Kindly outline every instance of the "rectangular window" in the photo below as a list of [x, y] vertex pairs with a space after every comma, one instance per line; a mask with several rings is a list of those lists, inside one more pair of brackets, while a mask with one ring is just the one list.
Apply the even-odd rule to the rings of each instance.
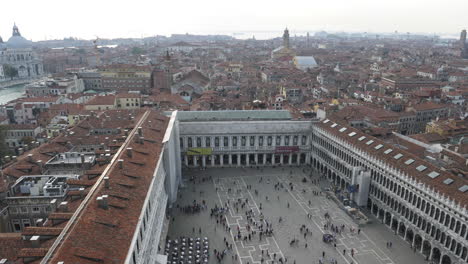
[[290, 136], [285, 136], [284, 138], [284, 142], [285, 146], [289, 146]]
[[201, 138], [199, 137], [197, 137], [196, 141], [197, 139], [197, 147], [201, 147]]
[[232, 137], [232, 146], [237, 147], [237, 139], [238, 141], [237, 137]]
[[28, 208], [26, 207], [21, 207], [21, 213], [28, 213]]
[[224, 140], [224, 147], [228, 147], [229, 141], [228, 137], [224, 137], [223, 142]]
[[183, 138], [180, 138], [180, 148], [183, 148], [184, 144], [183, 143]]
[[254, 146], [255, 144], [255, 136], [250, 136], [250, 146]]
[[297, 146], [298, 144], [298, 136], [297, 135], [293, 137], [293, 145]]
[[188, 139], [188, 146], [189, 148], [193, 147], [192, 139], [190, 136]]
[[261, 136], [258, 138], [259, 144], [259, 146], [263, 146], [263, 136]]
[[302, 138], [302, 143], [301, 141], [302, 145], [306, 145], [307, 139], [307, 137], [303, 135]]
[[24, 228], [31, 226], [30, 220], [28, 219], [22, 219], [22, 223]]
[[281, 136], [276, 136], [276, 144], [277, 146], [281, 145]]
[[40, 208], [38, 207], [33, 207], [32, 210], [33, 213], [40, 213]]
[[13, 222], [12, 223], [14, 232], [20, 232], [21, 230], [21, 225], [19, 220], [15, 219], [11, 221]]
[[206, 146], [209, 147], [210, 147], [211, 143], [211, 141], [210, 137], [206, 137], [205, 140]]
[[267, 140], [267, 144], [268, 146], [272, 146], [272, 139], [273, 141], [272, 136], [268, 136]]
[[246, 146], [246, 138], [247, 137], [243, 136], [241, 138], [241, 146]]

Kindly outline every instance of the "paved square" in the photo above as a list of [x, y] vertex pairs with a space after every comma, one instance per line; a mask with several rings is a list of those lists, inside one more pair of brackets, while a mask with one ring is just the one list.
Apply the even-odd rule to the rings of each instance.
[[[328, 185], [327, 180], [320, 180], [316, 173], [311, 173], [308, 168], [277, 167], [260, 169], [252, 168], [225, 168], [201, 170], [188, 170], [183, 172], [185, 186], [179, 190], [178, 206], [182, 207], [205, 201], [207, 208], [197, 213], [186, 213], [175, 206], [170, 213], [173, 218], [169, 228], [168, 236], [173, 239], [182, 236], [192, 236], [208, 237], [210, 241], [210, 263], [218, 263], [217, 258], [213, 256], [214, 249], [222, 252], [226, 248], [225, 241], [232, 245], [232, 250], [227, 250], [221, 263], [261, 264], [266, 263], [292, 263], [319, 263], [319, 259], [323, 259], [323, 263], [332, 263], [332, 259], [339, 263], [380, 264], [392, 264], [407, 263], [418, 264], [426, 263], [422, 255], [412, 251], [407, 243], [394, 234], [376, 219], [370, 224], [363, 226], [360, 233], [350, 232], [350, 228], [359, 229], [352, 219], [331, 200], [320, 194], [321, 189]], [[326, 223], [345, 227], [341, 234], [337, 234], [336, 249], [333, 243], [327, 244], [322, 241], [322, 234], [332, 232], [324, 227]], [[225, 215], [226, 225], [216, 222], [216, 218], [209, 215], [215, 206], [229, 208]], [[264, 235], [259, 240], [259, 232], [267, 229], [267, 223], [272, 225], [273, 236]], [[306, 237], [301, 229], [303, 225], [310, 231]], [[391, 241], [394, 246], [390, 249], [386, 248], [386, 241]], [[297, 238], [298, 242], [291, 246], [290, 241]], [[308, 180], [305, 184], [301, 181], [304, 177]], [[325, 218], [325, 212], [330, 215], [329, 219]], [[235, 239], [240, 232], [241, 239]], [[195, 181], [188, 181], [193, 177]], [[251, 233], [251, 240], [247, 238]], [[350, 255], [353, 250], [354, 256]]]

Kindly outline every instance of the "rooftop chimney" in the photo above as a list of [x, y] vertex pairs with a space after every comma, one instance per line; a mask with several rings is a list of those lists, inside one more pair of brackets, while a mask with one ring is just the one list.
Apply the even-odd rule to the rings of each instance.
[[130, 147], [126, 149], [127, 156], [131, 158], [132, 156], [132, 147], [131, 149]]
[[142, 131], [142, 127], [138, 127], [138, 135], [143, 136]]
[[118, 164], [120, 169], [123, 169], [123, 164], [124, 160], [122, 159], [118, 159]]
[[140, 137], [140, 144], [144, 144], [144, 137]]
[[30, 239], [31, 243], [33, 248], [39, 248], [40, 244], [40, 239], [39, 241], [40, 236], [32, 236]]
[[106, 189], [109, 189], [110, 187], [109, 177], [107, 176], [105, 177], [104, 178], [104, 184]]
[[84, 164], [85, 162], [85, 155], [83, 154], [80, 155], [81, 161], [81, 163]]
[[59, 206], [60, 209], [64, 212], [68, 212], [68, 202], [64, 201], [65, 202], [61, 202]]
[[37, 227], [42, 227], [44, 223], [44, 221], [41, 217], [40, 219], [37, 219], [35, 224], [36, 224]]
[[108, 195], [103, 195], [101, 196], [96, 198], [96, 199], [98, 203], [99, 208], [106, 209], [107, 211], [108, 207]]
[[51, 208], [52, 206], [52, 211], [56, 210], [57, 206], [57, 201], [58, 200], [54, 199], [50, 202]]
[[81, 187], [83, 188], [79, 188], [80, 197], [83, 198], [84, 196], [84, 194], [85, 188]]
[[28, 154], [27, 156], [27, 160], [30, 162], [33, 162], [33, 154]]

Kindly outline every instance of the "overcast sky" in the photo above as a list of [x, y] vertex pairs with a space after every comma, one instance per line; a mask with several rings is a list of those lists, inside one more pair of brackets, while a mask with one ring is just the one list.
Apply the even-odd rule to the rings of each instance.
[[287, 0], [282, 1], [272, 0], [133, 0], [24, 0], [18, 1], [2, 0], [0, 4], [0, 35], [5, 41], [11, 36], [12, 24], [16, 22], [23, 36], [34, 41], [72, 36], [86, 39], [123, 37], [136, 37], [160, 35], [169, 35], [173, 33], [210, 34], [226, 34], [231, 35], [235, 32], [278, 31], [278, 37], [287, 25], [292, 34], [319, 30], [332, 31], [389, 32], [434, 33], [446, 35], [458, 35], [462, 28], [468, 28], [468, 0]]

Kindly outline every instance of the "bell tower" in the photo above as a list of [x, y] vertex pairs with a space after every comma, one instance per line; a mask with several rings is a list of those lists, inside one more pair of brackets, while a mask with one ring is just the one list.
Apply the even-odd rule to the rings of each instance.
[[284, 30], [283, 39], [283, 45], [284, 47], [289, 49], [290, 48], [289, 35], [289, 31], [287, 28]]

